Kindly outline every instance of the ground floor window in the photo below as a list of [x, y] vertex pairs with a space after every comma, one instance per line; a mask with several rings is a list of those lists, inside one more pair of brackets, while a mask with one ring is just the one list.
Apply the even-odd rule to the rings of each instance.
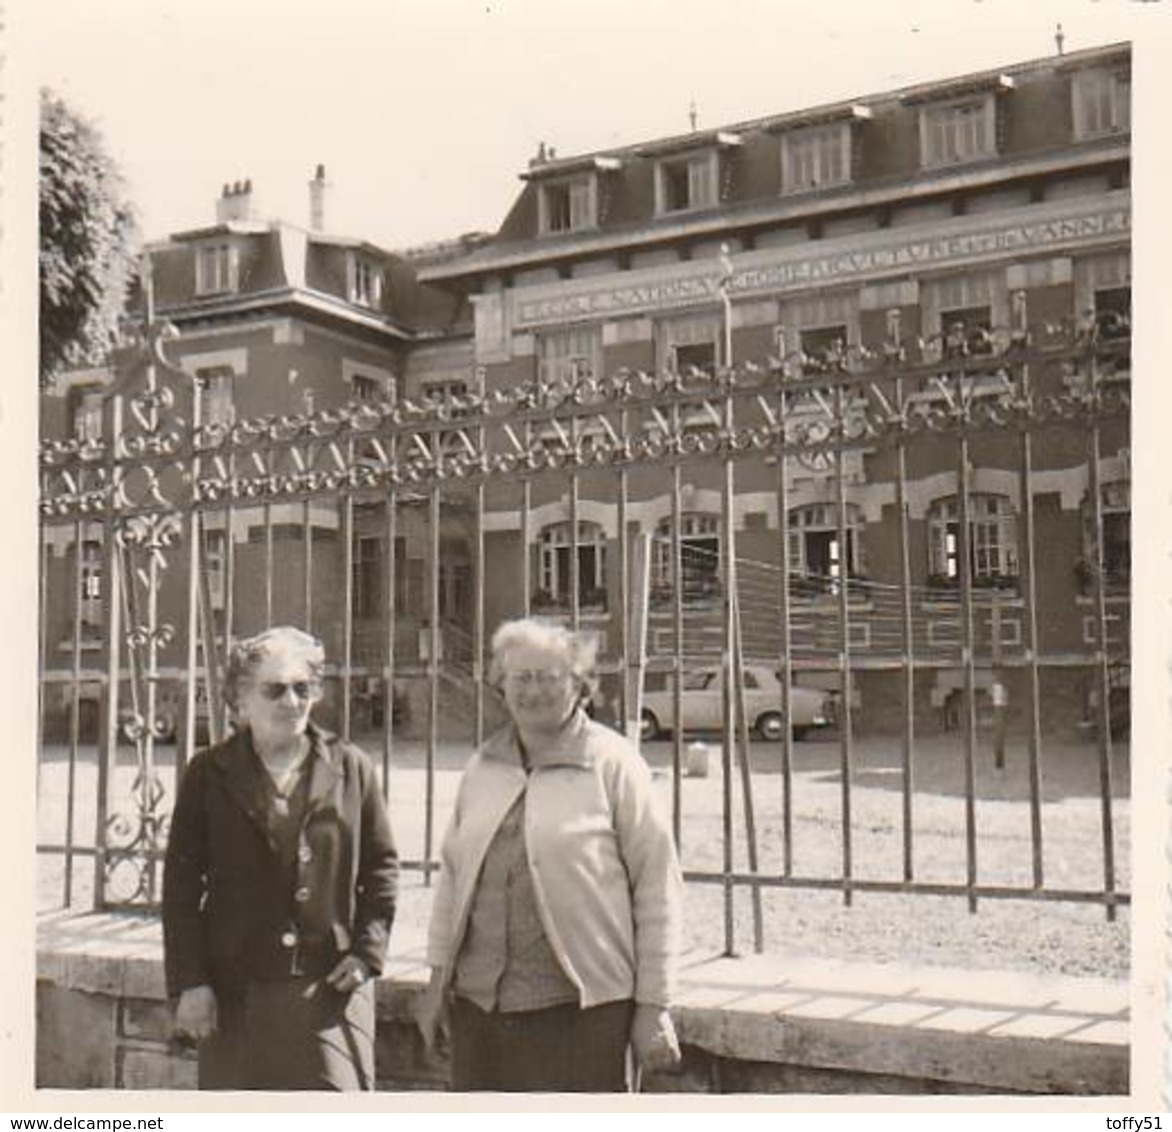
[[102, 544], [100, 540], [89, 539], [83, 542], [81, 549], [81, 599], [79, 615], [82, 626], [96, 628], [102, 626], [102, 598], [103, 584], [102, 561]]
[[805, 585], [819, 592], [835, 592], [845, 569], [846, 577], [859, 577], [862, 573], [861, 513], [857, 505], [849, 503], [846, 508], [846, 555], [841, 554], [837, 506], [833, 504], [814, 504], [792, 510], [789, 515], [788, 550], [791, 575]]
[[[718, 516], [696, 513], [682, 515], [679, 536], [681, 566], [682, 596], [684, 601], [700, 601], [720, 593], [720, 569], [721, 547], [720, 521]], [[658, 525], [653, 544], [652, 575], [652, 592], [666, 598], [670, 597], [673, 584], [673, 540], [671, 519], [665, 519]]]
[[[1130, 579], [1131, 557], [1130, 484], [1126, 479], [1100, 485], [1102, 529], [1102, 563], [1105, 582], [1111, 586], [1126, 586]], [[1093, 565], [1096, 561], [1093, 517], [1088, 503], [1083, 505], [1083, 560], [1079, 567], [1084, 585], [1089, 586], [1093, 578]]]
[[[975, 585], [994, 585], [1014, 579], [1019, 574], [1016, 518], [1008, 497], [994, 494], [974, 494], [969, 497], [969, 532], [971, 577]], [[934, 501], [929, 513], [929, 584], [957, 586], [960, 578], [960, 515], [959, 498], [953, 496]]]
[[578, 584], [578, 601], [580, 606], [604, 606], [606, 601], [606, 536], [600, 524], [579, 520], [576, 541], [570, 522], [561, 522], [545, 527], [538, 536], [539, 568], [539, 589], [534, 601], [538, 605], [545, 603], [554, 606], [570, 606], [573, 580], [573, 554], [577, 554]]

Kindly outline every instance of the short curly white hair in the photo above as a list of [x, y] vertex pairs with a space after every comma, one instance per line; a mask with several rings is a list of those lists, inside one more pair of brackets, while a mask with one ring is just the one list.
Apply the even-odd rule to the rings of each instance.
[[505, 621], [496, 629], [491, 640], [491, 656], [487, 680], [490, 685], [499, 690], [505, 678], [509, 653], [519, 647], [529, 645], [552, 647], [561, 651], [571, 672], [579, 682], [583, 703], [593, 698], [599, 686], [595, 670], [598, 646], [596, 635], [571, 630], [559, 622], [537, 617], [525, 617]]
[[324, 647], [319, 639], [293, 626], [277, 626], [250, 637], [234, 641], [230, 649], [223, 682], [224, 700], [233, 712], [237, 711], [241, 692], [245, 683], [264, 657], [278, 649], [305, 656], [311, 676], [320, 687], [324, 675], [325, 659]]

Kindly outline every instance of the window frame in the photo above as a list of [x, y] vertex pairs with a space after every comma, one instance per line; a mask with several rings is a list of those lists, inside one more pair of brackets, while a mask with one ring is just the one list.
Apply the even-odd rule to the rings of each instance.
[[[720, 202], [720, 155], [715, 147], [701, 152], [691, 151], [658, 158], [655, 167], [655, 212], [657, 216], [671, 216], [717, 207]], [[687, 201], [683, 204], [669, 205], [669, 191], [672, 179], [678, 177], [681, 171], [686, 179]], [[695, 186], [702, 186], [702, 191], [697, 194]]]
[[[720, 515], [710, 512], [688, 511], [681, 514], [681, 531], [680, 535], [682, 598], [683, 604], [690, 605], [706, 602], [718, 596], [722, 589], [721, 566], [724, 544]], [[652, 539], [651, 588], [658, 593], [670, 595], [672, 584], [672, 517], [668, 516], [658, 522]], [[696, 561], [713, 552], [707, 549], [698, 549], [700, 543], [716, 542], [715, 559], [710, 568], [696, 570]], [[691, 553], [693, 577], [689, 579], [689, 553]]]
[[[781, 168], [781, 193], [787, 195], [813, 191], [852, 183], [852, 131], [850, 122], [844, 122], [805, 127], [789, 131], [782, 135], [780, 148]], [[803, 156], [798, 150], [812, 146], [812, 154], [818, 173], [812, 181], [798, 181], [796, 171]], [[839, 176], [827, 176], [823, 171], [834, 150], [838, 151]]]
[[198, 367], [195, 371], [200, 407], [200, 427], [228, 427], [235, 423], [234, 384], [236, 374], [233, 366], [224, 362], [215, 365]]
[[354, 250], [347, 252], [346, 265], [346, 295], [348, 303], [372, 310], [380, 310], [384, 304], [386, 292], [385, 266], [370, 255]]
[[354, 620], [371, 620], [381, 616], [383, 609], [382, 593], [384, 572], [383, 545], [385, 540], [381, 534], [364, 531], [355, 531], [352, 538], [351, 583], [351, 615]]
[[[837, 547], [838, 533], [837, 505], [830, 503], [815, 503], [791, 507], [787, 517], [787, 549], [791, 579], [799, 579], [803, 584], [816, 586], [821, 592], [837, 593], [842, 574], [842, 556]], [[847, 550], [846, 576], [848, 580], [864, 577], [863, 533], [865, 524], [862, 510], [858, 504], [848, 502], [846, 506], [846, 524]], [[829, 560], [832, 568], [827, 575], [812, 574], [809, 567], [810, 553], [809, 535], [822, 535], [830, 534]]]
[[[1102, 66], [1082, 69], [1071, 75], [1071, 95], [1072, 131], [1074, 140], [1081, 141], [1131, 132], [1131, 72], [1129, 63], [1114, 66]], [[1097, 103], [1094, 114], [1088, 113], [1090, 103]], [[1097, 116], [1105, 117], [1106, 121], [1088, 121]]]
[[[556, 607], [570, 607], [572, 600], [570, 589], [573, 572], [572, 554], [577, 550], [578, 570], [579, 606], [606, 604], [587, 600], [593, 593], [607, 591], [607, 535], [603, 526], [596, 521], [578, 519], [578, 540], [573, 540], [570, 519], [547, 524], [536, 534], [538, 590]], [[564, 579], [562, 573], [563, 551], [565, 562]], [[583, 550], [593, 553], [584, 555]]]
[[[541, 236], [555, 236], [596, 229], [599, 223], [598, 198], [598, 173], [588, 172], [549, 180], [540, 184], [538, 196], [538, 229]], [[565, 193], [565, 223], [553, 223], [561, 210], [560, 204], [555, 210], [554, 197]], [[575, 191], [584, 191], [585, 199], [575, 202]]]
[[[928, 103], [919, 108], [919, 125], [921, 166], [926, 169], [945, 168], [997, 156], [996, 96], [992, 91]], [[967, 122], [946, 122], [947, 117], [969, 109], [975, 110], [979, 115], [979, 135], [971, 149], [960, 145]], [[953, 147], [941, 146], [938, 134], [951, 129], [955, 134]], [[949, 147], [957, 152], [940, 152]], [[969, 121], [978, 121], [976, 115]]]
[[[996, 586], [1000, 583], [1015, 583], [1020, 576], [1019, 518], [1008, 495], [992, 492], [974, 492], [969, 494], [969, 524], [970, 576], [973, 587]], [[954, 590], [960, 586], [960, 499], [958, 493], [933, 499], [926, 515], [929, 580]], [[991, 556], [996, 556], [991, 568]]]
[[195, 281], [195, 292], [197, 296], [208, 296], [235, 293], [239, 290], [239, 271], [240, 247], [238, 241], [228, 238], [220, 238], [196, 244], [194, 251]]

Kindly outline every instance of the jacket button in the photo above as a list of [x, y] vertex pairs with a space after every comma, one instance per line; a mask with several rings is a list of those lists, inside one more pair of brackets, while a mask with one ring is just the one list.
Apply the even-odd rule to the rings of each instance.
[[312, 850], [306, 845], [302, 845], [298, 851], [298, 858], [301, 863], [309, 863], [312, 859]]
[[297, 934], [291, 931], [286, 931], [281, 936], [280, 942], [284, 948], [291, 948], [295, 946], [297, 941]]
[[294, 899], [298, 902], [304, 902], [308, 900], [310, 896], [310, 890], [306, 887], [299, 887], [294, 894]]

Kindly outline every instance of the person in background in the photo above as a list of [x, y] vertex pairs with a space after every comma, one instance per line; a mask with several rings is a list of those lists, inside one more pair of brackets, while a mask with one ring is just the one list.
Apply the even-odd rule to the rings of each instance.
[[642, 1070], [669, 1069], [680, 1061], [679, 1047], [670, 1014], [682, 913], [682, 877], [670, 829], [654, 797], [649, 768], [623, 736], [589, 719], [583, 707], [593, 692], [594, 642], [557, 624], [523, 618], [500, 625], [493, 638], [489, 680], [502, 691], [512, 721], [474, 753], [463, 774], [441, 851], [441, 869], [430, 920], [428, 950], [432, 976], [419, 1008], [419, 1026], [430, 1048], [442, 1027], [450, 1033], [453, 1090], [611, 1092], [627, 1089], [627, 1051], [630, 1046]]
[[395, 909], [398, 861], [386, 810], [372, 765], [364, 753], [314, 725], [308, 716], [322, 695], [324, 652], [319, 641], [294, 627], [277, 627], [233, 645], [225, 676], [225, 701], [233, 708], [238, 729], [227, 740], [196, 754], [183, 774], [172, 818], [164, 869], [163, 924], [167, 991], [175, 1001], [175, 1038], [199, 1046], [199, 1085], [203, 1089], [356, 1090], [374, 1088], [374, 976], [380, 973]]

